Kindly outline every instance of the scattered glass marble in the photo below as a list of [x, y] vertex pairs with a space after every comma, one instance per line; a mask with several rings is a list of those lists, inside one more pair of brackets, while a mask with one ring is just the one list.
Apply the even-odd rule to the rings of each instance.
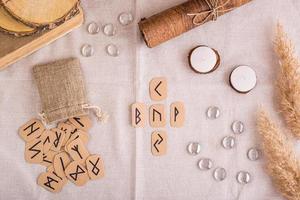
[[197, 142], [192, 142], [188, 144], [187, 149], [189, 153], [189, 154], [194, 155], [198, 155], [200, 153], [201, 149], [201, 145]]
[[118, 19], [120, 23], [121, 24], [125, 26], [126, 25], [128, 25], [133, 22], [133, 17], [131, 13], [124, 12], [120, 14], [118, 18]]
[[94, 50], [92, 46], [89, 44], [84, 44], [81, 48], [81, 52], [82, 56], [87, 57], [89, 57], [93, 55], [94, 54]]
[[216, 168], [213, 173], [213, 178], [217, 181], [222, 181], [226, 179], [227, 175], [226, 170], [223, 168], [219, 168], [221, 167], [217, 168]]
[[238, 171], [236, 178], [238, 183], [243, 184], [247, 184], [251, 182], [251, 176], [249, 172], [244, 171], [240, 171], [239, 173]]
[[91, 34], [95, 34], [99, 33], [100, 29], [100, 28], [96, 22], [92, 22], [88, 24], [87, 29], [88, 33]]
[[107, 54], [111, 56], [116, 57], [120, 54], [119, 50], [117, 46], [113, 44], [110, 44], [106, 46], [106, 50]]
[[243, 122], [239, 121], [234, 121], [232, 124], [231, 128], [233, 132], [233, 133], [238, 135], [243, 133], [245, 129], [244, 126]]
[[202, 170], [209, 170], [213, 167], [213, 163], [211, 159], [207, 158], [203, 158], [199, 160], [198, 165], [199, 169]]
[[235, 147], [236, 143], [236, 141], [234, 137], [230, 136], [227, 136], [223, 138], [221, 143], [222, 145], [225, 149], [231, 149]]
[[208, 108], [206, 114], [207, 118], [212, 119], [217, 119], [220, 115], [220, 110], [219, 108], [215, 106], [212, 106]]
[[107, 36], [114, 36], [116, 33], [116, 28], [113, 24], [109, 23], [110, 24], [107, 24], [103, 26], [103, 33]]
[[256, 160], [260, 159], [262, 153], [259, 149], [255, 148], [250, 148], [247, 153], [247, 155], [248, 159], [252, 161], [256, 161]]

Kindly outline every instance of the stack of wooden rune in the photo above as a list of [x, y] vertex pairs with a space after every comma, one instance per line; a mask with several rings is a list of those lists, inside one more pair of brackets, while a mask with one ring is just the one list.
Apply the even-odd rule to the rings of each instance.
[[56, 126], [58, 127], [47, 130], [41, 121], [37, 119], [30, 120], [19, 129], [19, 134], [26, 143], [25, 148], [25, 159], [27, 163], [38, 164], [47, 167], [46, 172], [42, 172], [38, 177], [37, 182], [40, 186], [51, 192], [60, 192], [69, 180], [77, 186], [83, 186], [90, 180], [96, 180], [104, 177], [104, 163], [99, 154], [90, 154], [89, 150], [86, 148], [89, 138], [88, 132], [93, 124], [91, 120], [88, 116], [72, 117], [65, 122], [61, 122]]
[[80, 12], [79, 0], [18, 0], [0, 0], [0, 30], [7, 33], [14, 35], [18, 37], [30, 35], [46, 30], [52, 29], [68, 20]]

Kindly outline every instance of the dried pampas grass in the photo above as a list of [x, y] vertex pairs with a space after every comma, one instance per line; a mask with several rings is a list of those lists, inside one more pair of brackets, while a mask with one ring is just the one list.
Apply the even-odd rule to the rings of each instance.
[[300, 78], [298, 70], [299, 66], [299, 61], [294, 52], [294, 47], [292, 43], [288, 38], [281, 25], [279, 23], [277, 26], [277, 32], [274, 47], [276, 53], [279, 59], [280, 66], [280, 70], [277, 81], [277, 85], [278, 91], [277, 91], [279, 107], [279, 111], [281, 112], [288, 127], [290, 129], [294, 136], [300, 139]]
[[[271, 177], [276, 187], [283, 195], [285, 197], [290, 200], [300, 200], [300, 163], [297, 159], [293, 150], [293, 146], [288, 139], [286, 135], [282, 134], [281, 132], [275, 124], [264, 111], [259, 111], [257, 119], [257, 123], [258, 131], [261, 137], [262, 143], [262, 150], [264, 153], [267, 160], [267, 172]], [[288, 38], [281, 25], [278, 23], [276, 37], [274, 47], [276, 53], [279, 59], [280, 68], [277, 80], [277, 93], [279, 109], [287, 125], [287, 126], [296, 138], [300, 139], [300, 76], [298, 72], [299, 62], [294, 52], [294, 47], [292, 43]]]
[[257, 123], [258, 131], [261, 137], [262, 145], [262, 149], [265, 156], [267, 160], [267, 172], [271, 177], [274, 183], [277, 188], [283, 195], [285, 197], [290, 200], [300, 200], [300, 164], [297, 159], [292, 149], [292, 146], [287, 139], [285, 135], [283, 135], [275, 124], [271, 121], [269, 117], [265, 112], [261, 110], [258, 114], [257, 119]]

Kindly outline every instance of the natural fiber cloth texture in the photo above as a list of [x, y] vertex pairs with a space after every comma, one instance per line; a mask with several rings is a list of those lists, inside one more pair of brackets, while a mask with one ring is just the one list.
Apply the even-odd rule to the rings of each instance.
[[[257, 161], [250, 161], [247, 157], [247, 149], [260, 146], [260, 140], [256, 131], [255, 118], [258, 106], [262, 105], [276, 117], [281, 116], [275, 112], [274, 87], [278, 66], [278, 61], [274, 52], [272, 40], [278, 19], [284, 26], [286, 31], [296, 44], [297, 55], [300, 55], [300, 0], [255, 0], [241, 8], [219, 17], [217, 21], [207, 23], [185, 34], [152, 49], [147, 48], [137, 28], [137, 22], [143, 17], [148, 17], [163, 10], [182, 3], [187, 0], [82, 0], [82, 4], [86, 14], [84, 25], [60, 39], [0, 72], [0, 200], [285, 200], [282, 196], [276, 191], [269, 176], [265, 172], [265, 163], [264, 158]], [[41, 110], [39, 93], [32, 75], [32, 67], [38, 64], [75, 56], [80, 60], [86, 84], [87, 97], [89, 101], [104, 108], [111, 117], [106, 125], [96, 122], [96, 118], [92, 116], [93, 126], [89, 132], [90, 139], [87, 145], [89, 152], [100, 154], [105, 164], [105, 178], [88, 182], [84, 187], [77, 187], [69, 182], [59, 194], [52, 194], [37, 185], [36, 180], [38, 175], [46, 170], [44, 166], [28, 164], [24, 159], [24, 141], [18, 136], [18, 127], [38, 114]], [[130, 105], [136, 101], [145, 103], [148, 107], [157, 103], [163, 103], [168, 111], [171, 102], [180, 101], [185, 102], [186, 112], [186, 122], [183, 128], [175, 129], [168, 125], [163, 129], [168, 135], [168, 147], [166, 156], [154, 157], [151, 153], [151, 133], [155, 130], [148, 125], [144, 128], [135, 129], [130, 126]], [[200, 76], [190, 69], [187, 58], [191, 49], [200, 44], [215, 48], [221, 55], [221, 65], [214, 73]], [[230, 72], [238, 65], [248, 65], [255, 69], [258, 77], [257, 87], [246, 95], [237, 93], [229, 86], [228, 79]], [[157, 102], [151, 101], [149, 94], [149, 83], [153, 77], [163, 77], [168, 79], [168, 96], [165, 101]], [[245, 123], [245, 133], [236, 136], [236, 147], [230, 151], [221, 146], [221, 139], [226, 136], [234, 136], [230, 126], [235, 119]], [[213, 170], [200, 171], [196, 163], [202, 158], [212, 158], [213, 168], [224, 167], [227, 171], [227, 178], [219, 183], [212, 178]], [[101, 25], [112, 22], [117, 28], [116, 36], [108, 37], [100, 32], [94, 36], [87, 32], [87, 25], [93, 21]], [[236, 173], [244, 170], [250, 172], [253, 180], [247, 185], [237, 184]], [[117, 20], [121, 12], [130, 12], [134, 14], [135, 22], [124, 27]], [[209, 106], [218, 106], [221, 110], [220, 118], [213, 120], [207, 119], [205, 113]], [[186, 150], [188, 143], [195, 141], [201, 143], [201, 153], [196, 156], [189, 155]], [[108, 56], [104, 48], [113, 42], [120, 50], [120, 55], [116, 57]], [[90, 57], [81, 57], [80, 48], [85, 44], [91, 44], [94, 49], [94, 55]]]
[[41, 101], [42, 112], [41, 113], [45, 121], [49, 123], [73, 117], [83, 115], [88, 113], [83, 109], [83, 105], [87, 103], [85, 85], [81, 69], [79, 60], [75, 58], [71, 58], [69, 59], [65, 59], [41, 65], [38, 65], [33, 68], [33, 74], [38, 88]]

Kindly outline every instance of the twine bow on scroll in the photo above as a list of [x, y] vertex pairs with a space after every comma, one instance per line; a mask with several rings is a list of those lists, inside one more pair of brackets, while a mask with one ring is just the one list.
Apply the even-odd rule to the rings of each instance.
[[[206, 11], [202, 11], [195, 13], [190, 13], [186, 14], [189, 16], [193, 16], [193, 24], [197, 26], [201, 25], [207, 22], [212, 19], [214, 21], [216, 21], [218, 17], [220, 12], [227, 12], [233, 10], [234, 8], [225, 9], [224, 7], [231, 1], [229, 0], [222, 4], [219, 4], [219, 0], [204, 0], [208, 6], [209, 8], [210, 9]], [[206, 16], [203, 20], [203, 15], [207, 15]], [[201, 19], [198, 19], [199, 18]]]

